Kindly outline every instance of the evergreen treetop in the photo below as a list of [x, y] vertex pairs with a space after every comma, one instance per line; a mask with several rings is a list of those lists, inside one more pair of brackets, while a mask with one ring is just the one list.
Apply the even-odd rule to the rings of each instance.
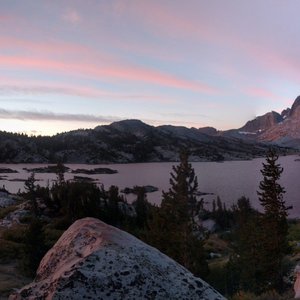
[[274, 149], [270, 149], [267, 154], [266, 161], [263, 165], [261, 172], [263, 176], [263, 179], [260, 183], [259, 187], [260, 191], [257, 192], [260, 202], [264, 209], [265, 214], [269, 216], [281, 217], [286, 218], [288, 214], [287, 213], [288, 208], [286, 208], [285, 203], [283, 199], [283, 194], [285, 193], [285, 189], [278, 182], [284, 169], [277, 163], [278, 157]]

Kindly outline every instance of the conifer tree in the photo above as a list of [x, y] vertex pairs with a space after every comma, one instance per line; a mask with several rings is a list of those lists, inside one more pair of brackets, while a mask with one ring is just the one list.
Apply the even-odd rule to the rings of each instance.
[[262, 251], [261, 256], [261, 283], [264, 285], [268, 285], [269, 288], [280, 288], [282, 281], [282, 260], [288, 249], [287, 240], [288, 227], [287, 223], [288, 209], [283, 198], [285, 191], [283, 187], [279, 183], [279, 179], [284, 169], [277, 162], [278, 156], [274, 150], [271, 148], [267, 154], [266, 163], [263, 163], [263, 168], [261, 171], [263, 178], [259, 186], [260, 191], [258, 191], [259, 200], [264, 210], [261, 220], [262, 233], [261, 238]]
[[34, 276], [37, 269], [41, 260], [45, 254], [48, 249], [46, 245], [45, 236], [43, 229], [43, 223], [39, 219], [34, 217], [31, 221], [30, 225], [25, 234], [24, 239], [23, 255], [21, 263], [21, 266], [25, 274], [29, 276]]
[[65, 167], [62, 162], [58, 162], [56, 166], [56, 168], [57, 182], [59, 186], [63, 185], [65, 182], [64, 174], [65, 172]]
[[107, 222], [110, 224], [116, 226], [121, 224], [119, 224], [122, 220], [122, 214], [119, 207], [119, 202], [121, 201], [119, 192], [119, 188], [116, 186], [112, 185], [109, 189], [107, 193], [108, 198], [107, 207]]
[[136, 213], [136, 225], [140, 228], [145, 229], [147, 226], [147, 224], [150, 212], [150, 205], [147, 199], [146, 191], [144, 187], [136, 187], [135, 190], [137, 197], [135, 201], [131, 204], [134, 206]]
[[198, 183], [194, 170], [188, 160], [188, 155], [186, 151], [180, 153], [180, 164], [172, 168], [170, 183], [170, 188], [168, 192], [163, 192], [163, 197], [161, 207], [153, 217], [153, 220], [150, 225], [150, 243], [186, 267], [196, 275], [205, 276], [208, 272], [207, 262], [205, 260], [203, 246], [203, 233], [195, 221], [195, 216], [197, 204], [196, 194], [198, 189]]
[[259, 213], [252, 208], [249, 199], [241, 197], [238, 201], [234, 209], [235, 222], [236, 226], [233, 232], [234, 238], [234, 252], [231, 256], [227, 268], [228, 272], [227, 277], [227, 292], [232, 294], [240, 290], [246, 291], [250, 291], [255, 293], [259, 293], [261, 288], [261, 254], [262, 250], [261, 243], [261, 228], [258, 226], [259, 222]]
[[36, 190], [37, 188], [35, 184], [36, 183], [35, 174], [33, 171], [27, 180], [26, 180], [24, 184], [24, 188], [27, 193], [26, 197], [29, 199], [31, 207], [31, 210], [34, 215], [34, 216], [38, 216], [38, 205], [36, 197]]

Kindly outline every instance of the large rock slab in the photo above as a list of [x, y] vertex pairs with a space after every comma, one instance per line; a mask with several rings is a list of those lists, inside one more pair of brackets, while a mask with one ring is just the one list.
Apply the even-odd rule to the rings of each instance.
[[214, 299], [226, 299], [202, 280], [196, 277], [186, 269], [164, 254], [127, 233], [93, 218], [86, 218], [77, 221], [65, 232], [54, 246], [41, 261], [35, 281], [12, 295], [9, 299], [89, 299], [194, 299], [212, 300]]

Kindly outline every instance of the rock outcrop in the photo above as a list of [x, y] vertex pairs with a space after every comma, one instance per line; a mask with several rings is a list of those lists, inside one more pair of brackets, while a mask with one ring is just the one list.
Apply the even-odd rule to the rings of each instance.
[[232, 137], [249, 141], [264, 143], [268, 145], [276, 145], [282, 147], [288, 147], [300, 149], [300, 96], [298, 96], [291, 107], [283, 110], [280, 114], [274, 111], [269, 112], [265, 114], [247, 122], [244, 126], [239, 129], [234, 129], [226, 131], [220, 132], [221, 136]]
[[300, 298], [300, 267], [298, 264], [295, 268], [296, 282], [295, 280], [294, 286], [295, 298], [298, 299]]
[[86, 218], [77, 221], [66, 231], [54, 246], [45, 256], [41, 262], [34, 282], [10, 296], [9, 300], [24, 299], [130, 299], [226, 299], [204, 281], [194, 276], [186, 269], [165, 255], [129, 234], [93, 218]]
[[283, 120], [282, 116], [278, 113], [273, 111], [271, 112], [264, 114], [266, 115], [260, 116], [258, 117], [253, 120], [247, 122], [243, 127], [239, 129], [239, 131], [244, 132], [254, 133], [258, 133], [262, 132], [271, 128], [277, 124], [283, 121]]
[[298, 110], [299, 110], [300, 104], [300, 96], [298, 96], [295, 100], [292, 106], [290, 111], [289, 116], [294, 116], [296, 115]]

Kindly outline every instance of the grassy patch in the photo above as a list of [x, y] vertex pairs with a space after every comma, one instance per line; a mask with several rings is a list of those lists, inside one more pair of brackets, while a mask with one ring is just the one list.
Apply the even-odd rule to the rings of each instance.
[[46, 226], [45, 230], [44, 231], [46, 243], [46, 246], [49, 248], [51, 248], [56, 242], [60, 237], [63, 234], [64, 230], [62, 230], [49, 227], [51, 226]]
[[1, 219], [5, 218], [8, 214], [16, 210], [17, 208], [17, 206], [13, 205], [14, 206], [9, 206], [4, 208], [0, 208], [0, 219]]
[[5, 240], [14, 242], [18, 243], [22, 243], [24, 242], [24, 238], [26, 231], [26, 227], [21, 225], [17, 225], [3, 231], [2, 234], [2, 239], [6, 239]]
[[286, 292], [284, 295], [281, 295], [276, 292], [277, 291], [271, 290], [257, 296], [251, 293], [242, 291], [238, 293], [231, 298], [231, 300], [289, 300], [294, 299], [293, 296], [293, 292], [291, 291]]
[[220, 238], [217, 234], [211, 234], [208, 239], [205, 243], [204, 247], [207, 252], [216, 252], [224, 254], [228, 254], [230, 251], [229, 243]]
[[300, 223], [294, 223], [296, 224], [291, 224], [289, 225], [288, 236], [288, 241], [300, 241]]
[[14, 289], [23, 287], [27, 284], [33, 280], [31, 279], [26, 277], [21, 274], [20, 273], [17, 268], [17, 264], [15, 263], [8, 263], [6, 264], [0, 264], [0, 300], [8, 299], [8, 297], [12, 292]]
[[217, 262], [216, 261], [210, 264], [209, 265], [210, 272], [207, 278], [206, 279], [207, 282], [223, 295], [226, 294], [227, 284], [227, 272], [226, 263], [224, 260]]
[[11, 260], [15, 260], [16, 258], [20, 258], [22, 253], [22, 244], [15, 242], [2, 239], [0, 239], [0, 261], [2, 262], [6, 262]]

